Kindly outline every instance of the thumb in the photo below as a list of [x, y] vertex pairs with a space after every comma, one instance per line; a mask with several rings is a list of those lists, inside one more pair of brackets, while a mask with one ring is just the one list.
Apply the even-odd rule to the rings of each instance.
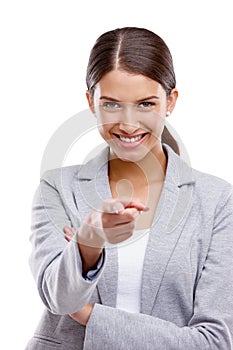
[[128, 214], [134, 218], [135, 218], [139, 215], [139, 211], [135, 208], [126, 208], [123, 210], [124, 211], [120, 213], [124, 214]]

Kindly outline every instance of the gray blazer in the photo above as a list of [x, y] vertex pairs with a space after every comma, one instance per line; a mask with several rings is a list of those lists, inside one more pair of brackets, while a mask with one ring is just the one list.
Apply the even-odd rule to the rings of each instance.
[[[233, 349], [233, 206], [232, 186], [224, 180], [192, 169], [166, 145], [163, 145], [168, 154], [168, 163], [164, 185], [152, 226], [146, 251], [143, 270], [140, 313], [131, 313], [115, 308], [118, 276], [117, 247], [105, 248], [104, 264], [92, 282], [82, 278], [82, 265], [77, 244], [73, 242], [68, 243], [64, 238], [63, 227], [69, 225], [77, 227], [91, 210], [100, 204], [102, 200], [111, 197], [107, 169], [109, 147], [105, 148], [98, 156], [81, 166], [71, 166], [47, 171], [43, 176], [33, 199], [31, 235], [32, 251], [30, 258], [30, 266], [36, 282], [40, 296], [45, 306], [44, 313], [34, 335], [27, 345], [26, 350], [79, 350], [126, 350], [146, 349], [151, 350], [228, 350]], [[76, 322], [68, 315], [83, 307], [87, 302], [95, 305], [86, 328]]]

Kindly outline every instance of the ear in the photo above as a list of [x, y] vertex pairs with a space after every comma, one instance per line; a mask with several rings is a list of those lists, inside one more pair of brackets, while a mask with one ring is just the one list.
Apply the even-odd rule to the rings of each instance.
[[93, 114], [95, 114], [94, 105], [93, 98], [91, 96], [89, 91], [87, 89], [86, 94], [86, 96], [88, 103], [90, 109]]
[[178, 96], [178, 91], [175, 87], [171, 92], [167, 99], [167, 112], [168, 110], [171, 114], [172, 112], [175, 107]]

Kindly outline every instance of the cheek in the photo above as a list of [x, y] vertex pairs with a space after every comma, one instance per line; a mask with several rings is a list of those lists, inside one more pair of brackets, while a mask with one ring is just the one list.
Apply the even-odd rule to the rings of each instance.
[[143, 123], [152, 133], [156, 135], [160, 135], [162, 133], [165, 123], [165, 117], [161, 117], [161, 115], [153, 115], [153, 117], [145, 119]]
[[101, 114], [98, 110], [98, 112], [96, 112], [96, 116], [98, 125], [103, 125], [101, 126], [105, 129], [109, 129], [120, 122], [120, 118], [118, 114], [119, 113], [108, 113], [102, 112]]
[[105, 139], [107, 139], [111, 129], [112, 129], [113, 125], [106, 122], [100, 121], [98, 121], [98, 126], [97, 124], [98, 130], [101, 136]]
[[116, 123], [113, 119], [112, 121], [113, 118], [110, 118], [104, 115], [103, 113], [101, 114], [97, 112], [96, 114], [97, 122], [98, 129], [101, 135], [103, 134], [107, 134], [113, 127]]

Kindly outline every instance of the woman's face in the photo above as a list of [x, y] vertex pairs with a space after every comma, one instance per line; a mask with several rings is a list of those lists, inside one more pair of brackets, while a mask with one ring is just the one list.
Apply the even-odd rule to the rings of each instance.
[[97, 118], [98, 128], [100, 133], [103, 138], [109, 145], [114, 155], [123, 160], [136, 162], [144, 158], [148, 152], [152, 152], [156, 155], [161, 149], [161, 137], [164, 127], [166, 112], [172, 112], [175, 105], [177, 94], [175, 88], [167, 99], [166, 93], [162, 86], [157, 82], [145, 76], [132, 74], [121, 70], [115, 70], [105, 74], [96, 85], [93, 98], [92, 99], [87, 91], [87, 96], [90, 108]]

